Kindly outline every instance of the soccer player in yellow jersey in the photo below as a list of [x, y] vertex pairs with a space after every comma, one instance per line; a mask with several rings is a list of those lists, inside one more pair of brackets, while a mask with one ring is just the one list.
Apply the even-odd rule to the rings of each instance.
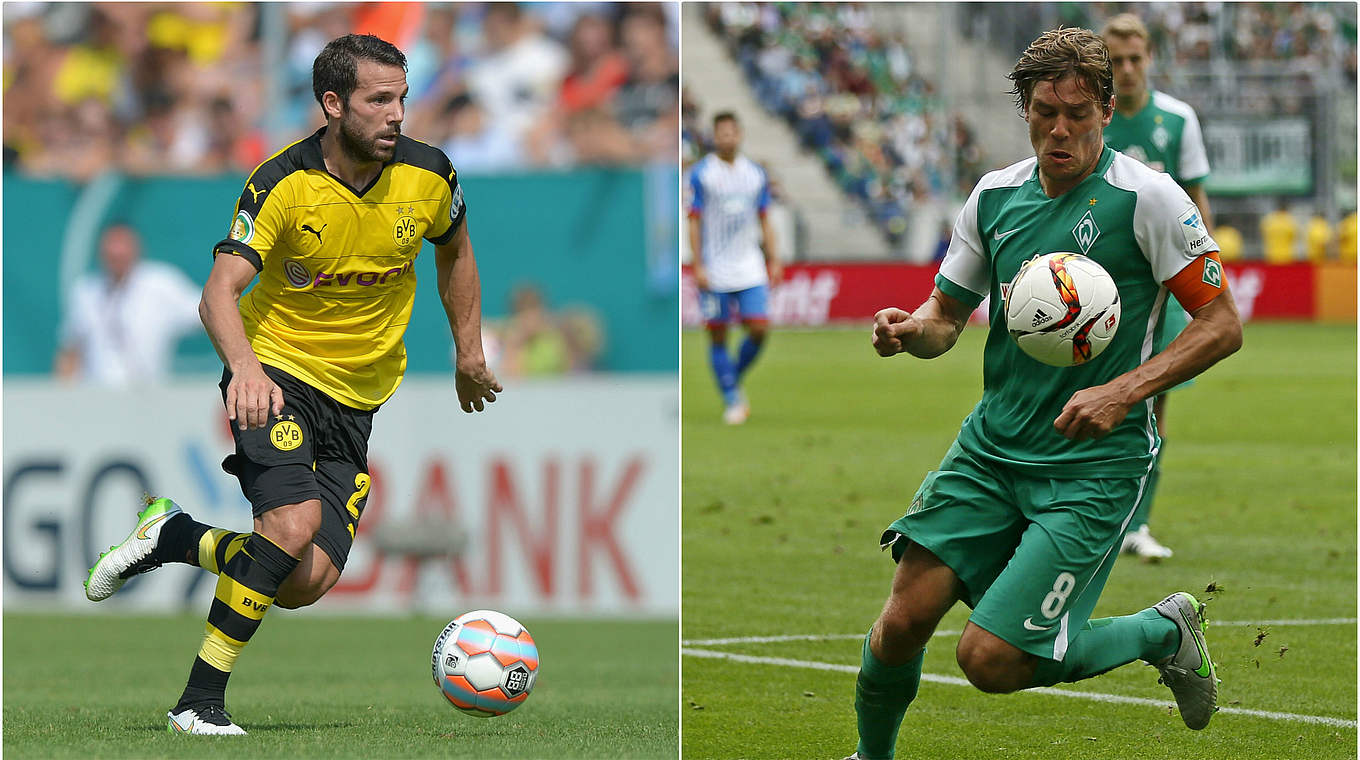
[[272, 604], [292, 609], [315, 603], [338, 581], [368, 495], [367, 446], [374, 412], [397, 389], [407, 364], [402, 338], [417, 287], [413, 265], [424, 238], [435, 245], [437, 284], [458, 351], [454, 386], [463, 411], [481, 411], [503, 389], [486, 366], [480, 338], [480, 285], [468, 232], [463, 194], [450, 161], [440, 150], [401, 135], [407, 89], [405, 55], [393, 45], [371, 35], [347, 35], [330, 42], [313, 63], [313, 90], [327, 118], [323, 129], [273, 155], [252, 173], [239, 200], [228, 237], [214, 247], [215, 260], [199, 308], [204, 324], [225, 366], [221, 389], [237, 446], [222, 467], [237, 478], [254, 511], [253, 533], [239, 534], [195, 522], [170, 499], [153, 499], [126, 540], [100, 557], [86, 582], [87, 596], [97, 602], [113, 594], [130, 577], [172, 561], [197, 565], [219, 576], [204, 639], [181, 698], [168, 715], [169, 732], [227, 735], [246, 733], [226, 713], [224, 692], [235, 661]]

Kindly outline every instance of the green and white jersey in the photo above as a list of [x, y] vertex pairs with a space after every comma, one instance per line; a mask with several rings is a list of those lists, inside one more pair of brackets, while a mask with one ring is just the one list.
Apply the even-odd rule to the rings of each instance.
[[[1057, 199], [1046, 197], [1038, 178], [1035, 157], [983, 176], [959, 215], [935, 284], [945, 293], [973, 307], [990, 295], [990, 328], [983, 359], [984, 389], [981, 401], [964, 421], [958, 440], [964, 448], [986, 458], [1048, 478], [1136, 477], [1145, 473], [1159, 442], [1153, 420], [1151, 399], [1135, 407], [1117, 428], [1101, 440], [1067, 441], [1052, 425], [1069, 399], [1076, 391], [1107, 382], [1144, 362], [1152, 354], [1154, 329], [1169, 296], [1163, 284], [1205, 253], [1218, 250], [1188, 196], [1171, 178], [1106, 147], [1091, 175]], [[1057, 369], [1026, 356], [1006, 332], [1002, 289], [1030, 257], [1053, 252], [1079, 252], [1099, 262], [1113, 278], [1120, 293], [1121, 323], [1112, 342], [1099, 356], [1081, 365]]]
[[1182, 188], [1203, 182], [1211, 172], [1199, 122], [1193, 108], [1184, 102], [1162, 92], [1152, 90], [1147, 104], [1137, 113], [1130, 117], [1123, 116], [1117, 111], [1103, 133], [1106, 145], [1142, 162], [1155, 170], [1167, 172]]

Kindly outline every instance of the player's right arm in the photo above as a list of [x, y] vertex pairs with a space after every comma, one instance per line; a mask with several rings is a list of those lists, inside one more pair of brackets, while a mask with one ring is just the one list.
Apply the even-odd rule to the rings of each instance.
[[279, 186], [288, 169], [281, 160], [270, 159], [252, 173], [239, 199], [228, 237], [214, 245], [214, 261], [199, 304], [199, 316], [219, 356], [231, 373], [224, 401], [228, 418], [243, 430], [264, 427], [271, 413], [281, 414], [284, 402], [282, 391], [265, 373], [246, 336], [239, 308], [240, 298], [273, 251], [276, 242], [288, 225], [286, 212], [289, 202], [279, 195], [288, 193]]
[[241, 295], [257, 274], [254, 266], [243, 257], [231, 255], [218, 255], [214, 262], [199, 305], [200, 317], [219, 356], [232, 373], [226, 393], [225, 404], [228, 417], [242, 429], [265, 427], [271, 413], [278, 415], [283, 409], [283, 392], [265, 373], [246, 336], [238, 305]]
[[887, 308], [876, 313], [872, 341], [875, 350], [881, 356], [888, 357], [904, 352], [923, 359], [933, 358], [944, 353], [954, 346], [974, 308], [935, 287], [928, 300], [912, 313], [899, 308]]
[[689, 191], [688, 227], [690, 248], [692, 256], [692, 273], [697, 288], [701, 291], [707, 291], [709, 284], [703, 260], [702, 245], [702, 216], [705, 200], [702, 183], [698, 175], [698, 169], [701, 164], [697, 164], [690, 172]]
[[878, 355], [886, 357], [905, 351], [919, 358], [935, 358], [953, 347], [972, 312], [982, 300], [990, 284], [990, 268], [982, 237], [978, 230], [978, 201], [982, 188], [992, 175], [987, 175], [973, 190], [956, 220], [949, 247], [936, 278], [936, 285], [928, 299], [914, 313], [893, 307], [876, 312], [872, 343]]

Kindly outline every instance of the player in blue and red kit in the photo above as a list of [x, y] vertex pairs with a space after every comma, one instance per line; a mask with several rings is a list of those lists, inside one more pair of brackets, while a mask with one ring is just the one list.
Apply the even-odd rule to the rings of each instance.
[[[689, 233], [693, 259], [693, 272], [710, 341], [710, 361], [725, 404], [723, 419], [728, 424], [743, 424], [749, 415], [749, 406], [739, 387], [740, 379], [759, 353], [768, 333], [768, 290], [782, 279], [782, 267], [775, 252], [774, 239], [766, 212], [770, 204], [769, 182], [762, 167], [738, 152], [742, 135], [736, 116], [726, 111], [713, 118], [715, 150], [696, 163], [690, 173]], [[734, 362], [727, 348], [727, 327], [736, 313], [747, 332]]]

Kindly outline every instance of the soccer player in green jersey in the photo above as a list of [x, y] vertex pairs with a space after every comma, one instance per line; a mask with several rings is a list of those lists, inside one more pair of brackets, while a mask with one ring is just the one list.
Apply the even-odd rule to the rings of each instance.
[[[982, 177], [960, 213], [930, 298], [913, 312], [891, 307], [877, 313], [871, 341], [880, 356], [935, 357], [952, 348], [975, 306], [990, 295], [991, 324], [983, 358], [984, 393], [937, 470], [928, 473], [907, 510], [882, 536], [897, 565], [887, 601], [864, 641], [855, 701], [860, 739], [854, 758], [892, 758], [901, 721], [919, 686], [925, 645], [942, 617], [959, 600], [974, 610], [956, 647], [957, 661], [969, 680], [982, 691], [1000, 693], [1081, 680], [1141, 659], [1156, 666], [1175, 698], [1186, 726], [1201, 730], [1216, 710], [1217, 681], [1203, 633], [1203, 605], [1183, 591], [1125, 617], [1089, 619], [1159, 447], [1150, 400], [1164, 390], [1195, 375], [1241, 347], [1241, 324], [1212, 241], [1189, 197], [1168, 177], [1104, 145], [1102, 134], [1114, 111], [1113, 75], [1105, 45], [1093, 31], [1069, 28], [1045, 32], [1024, 51], [1010, 76], [1017, 105], [1027, 123], [1035, 156]], [[1024, 354], [1005, 330], [1003, 289], [1026, 259], [1053, 251], [1077, 251], [1101, 263], [1119, 286], [1122, 326], [1106, 350], [1091, 362], [1068, 368], [1049, 368]], [[1191, 323], [1163, 352], [1151, 356], [1152, 332], [1171, 292], [1191, 311]]]
[[[1213, 235], [1213, 221], [1203, 183], [1209, 178], [1209, 160], [1198, 118], [1188, 104], [1148, 87], [1148, 69], [1152, 67], [1152, 49], [1148, 29], [1135, 14], [1120, 14], [1109, 20], [1099, 32], [1110, 52], [1110, 64], [1114, 71], [1114, 115], [1103, 134], [1107, 145], [1159, 171], [1166, 171], [1195, 203], [1206, 231]], [[1136, 512], [1123, 537], [1123, 552], [1153, 560], [1167, 559], [1172, 552], [1148, 532], [1148, 521], [1161, 472], [1161, 460], [1166, 454], [1167, 424], [1167, 393], [1159, 393], [1152, 403], [1152, 412], [1157, 418], [1157, 432], [1161, 437], [1161, 445]], [[1190, 319], [1173, 297], [1164, 312], [1152, 346], [1155, 353], [1167, 348]]]
[[200, 305], [200, 316], [225, 366], [219, 386], [237, 449], [221, 466], [237, 478], [252, 507], [253, 531], [238, 533], [196, 522], [170, 498], [150, 499], [131, 535], [100, 557], [90, 572], [85, 594], [94, 602], [109, 598], [131, 577], [173, 561], [198, 566], [218, 576], [202, 643], [179, 701], [167, 714], [169, 732], [205, 735], [244, 735], [225, 710], [225, 689], [235, 663], [271, 607], [299, 608], [316, 602], [340, 579], [369, 493], [368, 440], [376, 411], [397, 389], [407, 364], [403, 338], [416, 290], [414, 264], [425, 239], [434, 245], [436, 284], [456, 344], [455, 393], [464, 412], [482, 411], [502, 389], [485, 362], [480, 333], [480, 286], [468, 229], [463, 192], [449, 159], [440, 150], [401, 134], [407, 92], [405, 55], [395, 46], [374, 36], [350, 34], [331, 41], [313, 63], [313, 91], [327, 121], [316, 133], [279, 151], [253, 171], [235, 207], [229, 234], [213, 248], [214, 262]]
[[[1184, 189], [1200, 211], [1201, 220], [1211, 235], [1213, 230], [1210, 208], [1204, 185], [1210, 169], [1199, 123], [1194, 111], [1188, 104], [1148, 87], [1148, 74], [1152, 61], [1149, 33], [1140, 19], [1133, 14], [1119, 14], [1106, 21], [1101, 33], [1109, 51], [1115, 84], [1115, 111], [1110, 124], [1103, 132], [1106, 145], [1139, 160], [1156, 170], [1166, 172]], [[1137, 512], [1127, 528], [1121, 550], [1153, 561], [1171, 557], [1173, 552], [1152, 536], [1147, 525], [1165, 451], [1166, 423], [1168, 392], [1156, 395], [1153, 406], [1159, 434], [1163, 440]], [[1185, 327], [1189, 318], [1173, 296], [1163, 313], [1162, 322], [1154, 336], [1154, 352], [1161, 352]]]

